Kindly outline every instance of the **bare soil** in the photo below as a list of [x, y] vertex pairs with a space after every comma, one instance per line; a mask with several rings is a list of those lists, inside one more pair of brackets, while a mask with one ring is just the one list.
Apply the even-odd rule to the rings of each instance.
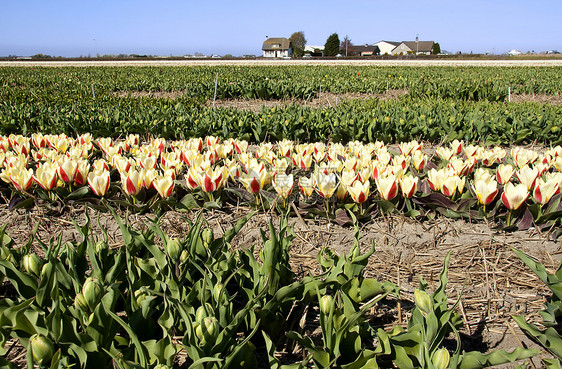
[[[360, 245], [364, 252], [375, 243], [376, 249], [365, 271], [366, 276], [393, 282], [400, 286], [402, 293], [399, 299], [391, 298], [378, 309], [370, 320], [374, 326], [388, 328], [397, 324], [406, 325], [413, 305], [413, 293], [422, 276], [432, 289], [436, 288], [445, 257], [450, 251], [449, 280], [447, 291], [451, 305], [460, 297], [458, 309], [465, 323], [462, 333], [464, 349], [486, 351], [501, 348], [512, 350], [518, 346], [537, 347], [519, 329], [511, 318], [511, 314], [524, 315], [537, 324], [541, 321], [538, 312], [551, 294], [545, 286], [512, 252], [511, 247], [520, 249], [545, 265], [548, 270], [555, 272], [562, 255], [560, 242], [549, 240], [547, 234], [540, 234], [533, 230], [510, 233], [496, 232], [488, 224], [442, 218], [421, 222], [398, 216], [376, 218], [360, 226]], [[321, 271], [315, 258], [322, 247], [328, 247], [341, 254], [348, 251], [354, 243], [354, 227], [342, 227], [323, 219], [308, 219], [294, 216], [290, 221], [294, 228], [295, 237], [291, 251], [292, 268], [299, 277]], [[0, 208], [0, 221], [18, 246], [23, 246], [31, 236], [33, 227], [39, 222], [37, 237], [45, 242], [61, 233], [63, 241], [80, 239], [73, 222], [81, 225], [85, 223], [85, 208], [76, 208], [58, 217], [48, 216], [40, 209], [10, 211]], [[278, 215], [261, 213], [252, 218], [236, 237], [231, 245], [235, 248], [261, 244], [260, 228], [266, 230], [270, 218], [278, 225]], [[219, 237], [251, 209], [231, 206], [221, 211], [205, 211], [204, 216]], [[119, 229], [111, 214], [90, 210], [94, 235], [101, 239], [100, 226], [108, 231], [111, 247], [121, 247], [123, 243]], [[161, 219], [161, 226], [171, 236], [184, 236], [189, 228], [186, 219], [194, 220], [197, 213], [180, 213], [169, 210]], [[135, 228], [143, 228], [151, 216], [132, 214], [129, 218]], [[309, 329], [311, 334], [315, 328], [313, 324], [302, 327], [303, 333]], [[42, 253], [35, 240], [35, 252]], [[534, 365], [541, 367], [538, 358]]]
[[534, 102], [543, 104], [562, 105], [562, 96], [558, 93], [553, 95], [539, 94], [518, 94], [512, 95], [511, 100], [512, 103], [530, 102]]

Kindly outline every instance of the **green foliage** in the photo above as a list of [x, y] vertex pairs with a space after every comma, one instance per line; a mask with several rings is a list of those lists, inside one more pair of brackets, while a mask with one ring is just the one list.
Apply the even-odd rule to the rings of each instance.
[[[513, 93], [555, 94], [562, 83], [561, 67], [531, 68], [468, 67], [462, 69], [450, 67], [367, 67], [285, 66], [280, 67], [142, 67], [24, 68], [0, 68], [0, 134], [41, 132], [45, 133], [74, 135], [87, 132], [95, 136], [119, 137], [129, 133], [152, 134], [167, 138], [203, 137], [210, 134], [224, 138], [234, 137], [258, 142], [286, 138], [303, 141], [376, 141], [393, 142], [420, 139], [435, 142], [454, 136], [473, 142], [493, 144], [505, 142], [522, 143], [539, 142], [560, 143], [561, 106], [539, 105], [533, 103], [504, 105], [509, 85]], [[215, 77], [219, 73], [217, 99], [264, 99], [273, 100], [313, 98], [319, 91], [373, 93], [402, 89], [408, 90], [408, 94], [400, 99], [380, 101], [376, 99], [341, 103], [337, 106], [320, 109], [301, 106], [290, 106], [284, 109], [264, 109], [260, 112], [208, 107], [202, 104], [213, 97]], [[127, 94], [139, 92], [176, 92], [178, 98], [132, 97]], [[92, 94], [92, 84], [95, 89], [95, 99]]]
[[303, 31], [297, 31], [299, 32], [295, 32], [290, 36], [289, 40], [291, 43], [293, 51], [293, 57], [296, 58], [301, 58], [304, 54], [304, 50], [306, 46], [307, 41], [306, 39]]
[[542, 324], [547, 329], [542, 329], [535, 325], [528, 323], [524, 316], [513, 316], [513, 318], [525, 334], [530, 338], [541, 345], [553, 355], [557, 358], [554, 360], [543, 360], [547, 368], [560, 368], [562, 365], [562, 336], [559, 332], [559, 328], [562, 323], [562, 262], [554, 274], [548, 272], [542, 264], [537, 262], [519, 250], [512, 248], [515, 253], [537, 276], [552, 292], [552, 297], [545, 304], [545, 309], [539, 313], [543, 319]]
[[431, 54], [436, 55], [441, 53], [441, 51], [440, 44], [436, 42], [433, 45], [431, 52]]
[[332, 33], [328, 38], [325, 44], [324, 49], [324, 56], [336, 56], [340, 51], [340, 42], [339, 37], [337, 33]]
[[[460, 295], [455, 305], [449, 308], [445, 291], [448, 280], [447, 275], [450, 252], [445, 259], [437, 289], [431, 294], [426, 291], [428, 284], [420, 277], [420, 287], [414, 292], [416, 306], [405, 330], [397, 326], [389, 333], [379, 329], [377, 333], [380, 346], [388, 348], [382, 355], [389, 357], [397, 368], [404, 369], [424, 368], [431, 369], [460, 368], [469, 369], [482, 368], [516, 361], [538, 355], [538, 350], [518, 348], [511, 353], [501, 350], [494, 351], [488, 354], [473, 351], [460, 354], [460, 338], [458, 330], [462, 325], [461, 317], [454, 311], [460, 299]], [[443, 345], [443, 340], [453, 333], [457, 343], [457, 350], [451, 355]]]

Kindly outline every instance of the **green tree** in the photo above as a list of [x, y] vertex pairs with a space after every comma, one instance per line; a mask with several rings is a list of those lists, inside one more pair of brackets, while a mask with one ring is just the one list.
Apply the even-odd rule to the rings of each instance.
[[325, 44], [324, 51], [324, 56], [335, 56], [339, 53], [340, 43], [339, 37], [337, 33], [332, 33], [328, 38]]
[[303, 31], [297, 31], [299, 32], [294, 32], [290, 37], [289, 39], [291, 43], [293, 51], [293, 58], [300, 58], [304, 55], [304, 51], [306, 44], [307, 40], [306, 39]]
[[441, 53], [441, 49], [439, 43], [435, 42], [433, 45], [431, 52], [431, 54], [437, 54]]

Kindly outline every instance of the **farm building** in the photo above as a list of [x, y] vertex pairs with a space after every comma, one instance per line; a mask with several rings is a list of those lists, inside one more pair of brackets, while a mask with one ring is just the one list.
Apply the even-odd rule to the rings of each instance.
[[324, 49], [324, 45], [306, 45], [304, 50], [305, 54], [309, 54], [311, 56], [318, 57], [323, 56]]
[[278, 38], [269, 38], [265, 40], [262, 47], [263, 53], [263, 57], [274, 58], [292, 57], [292, 47], [290, 41], [286, 38], [280, 37]]
[[380, 50], [378, 46], [366, 45], [351, 45], [346, 49], [348, 50], [342, 50], [342, 52], [344, 52], [349, 56], [367, 56], [380, 55]]
[[433, 41], [403, 41], [397, 46], [392, 50], [391, 55], [398, 55], [415, 54], [430, 55], [432, 51], [434, 43]]
[[393, 49], [397, 47], [400, 43], [401, 42], [389, 41], [382, 40], [372, 45], [378, 47], [380, 51], [380, 55], [391, 54]]

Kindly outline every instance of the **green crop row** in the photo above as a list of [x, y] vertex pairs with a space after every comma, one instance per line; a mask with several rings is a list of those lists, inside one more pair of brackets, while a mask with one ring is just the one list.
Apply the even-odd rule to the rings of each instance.
[[[158, 219], [147, 224], [143, 232], [134, 230], [126, 220], [113, 213], [122, 233], [124, 243], [119, 247], [110, 247], [106, 230], [101, 239], [94, 235], [88, 216], [86, 224], [77, 227], [81, 239], [65, 242], [59, 237], [46, 242], [31, 239], [25, 246], [18, 247], [2, 229], [0, 233], [0, 278], [7, 281], [0, 304], [0, 366], [12, 369], [5, 347], [18, 343], [26, 349], [27, 368], [156, 368], [187, 367], [195, 369], [241, 368], [306, 368], [313, 364], [317, 368], [385, 368], [395, 366], [401, 369], [481, 368], [528, 358], [538, 354], [540, 350], [519, 348], [510, 353], [500, 349], [487, 354], [474, 351], [460, 352], [462, 319], [449, 302], [446, 294], [448, 255], [436, 289], [432, 294], [423, 278], [414, 294], [415, 306], [406, 329], [396, 325], [392, 330], [373, 329], [368, 314], [381, 300], [399, 297], [399, 289], [392, 283], [364, 277], [363, 271], [375, 246], [363, 255], [360, 250], [358, 226], [355, 231], [355, 242], [348, 252], [339, 255], [324, 247], [317, 256], [322, 273], [297, 279], [291, 269], [289, 251], [294, 234], [291, 226], [282, 218], [277, 229], [270, 221], [269, 230], [262, 230], [258, 258], [256, 247], [234, 250], [230, 243], [251, 216], [244, 217], [221, 237], [216, 237], [200, 217], [194, 222], [185, 221], [189, 229], [183, 238], [171, 238], [161, 229]], [[299, 329], [300, 312], [308, 306], [308, 319], [320, 321], [321, 337], [313, 337]], [[43, 248], [44, 258], [29, 251], [35, 240]], [[453, 335], [457, 350], [447, 349], [444, 341]], [[296, 344], [303, 352], [296, 358], [288, 354]]]

